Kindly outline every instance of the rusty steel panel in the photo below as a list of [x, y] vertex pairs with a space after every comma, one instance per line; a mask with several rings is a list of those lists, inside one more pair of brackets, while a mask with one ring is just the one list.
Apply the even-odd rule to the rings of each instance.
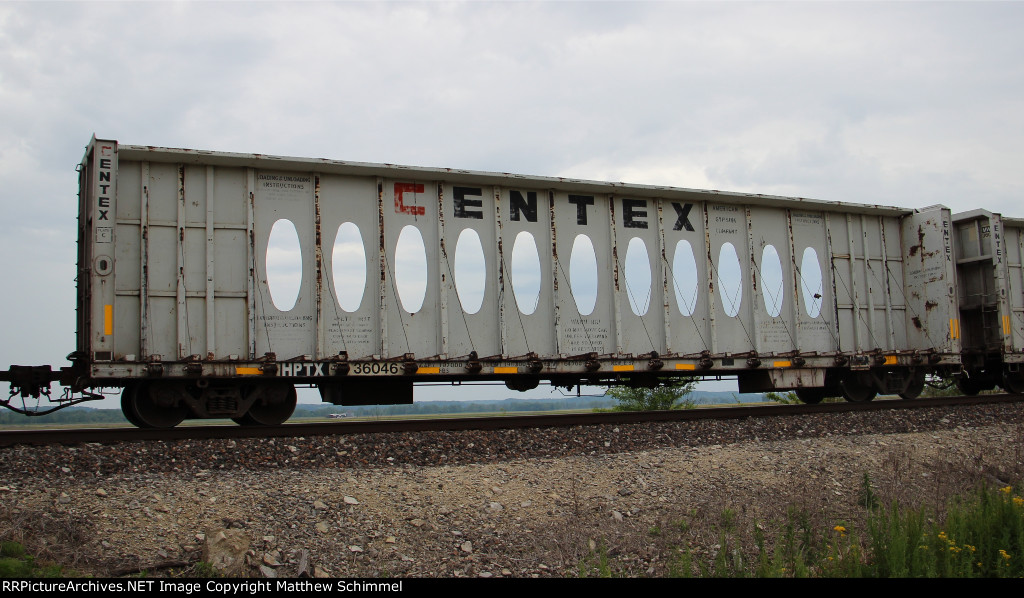
[[933, 206], [919, 210], [903, 219], [902, 230], [904, 241], [904, 278], [899, 285], [893, 285], [889, 291], [906, 295], [908, 347], [922, 350], [932, 347], [940, 347], [947, 352], [960, 351], [961, 325], [956, 280], [956, 269], [953, 245], [953, 224], [949, 209], [942, 206]]
[[[949, 210], [939, 207], [919, 211], [781, 197], [464, 171], [118, 145], [115, 141], [93, 140], [83, 161], [81, 251], [79, 349], [88, 355], [92, 377], [123, 380], [158, 373], [165, 376], [415, 376], [419, 379], [510, 378], [520, 375], [568, 380], [631, 375], [715, 374], [760, 371], [780, 384], [823, 384], [823, 368], [846, 364], [859, 355], [887, 355], [891, 362], [909, 365], [912, 353], [933, 352], [943, 364], [958, 364], [959, 341], [954, 324], [957, 302]], [[1021, 236], [1017, 227], [1003, 285], [1012, 289], [1021, 285]], [[1018, 322], [1024, 306], [1019, 296], [1005, 308]], [[291, 253], [273, 250], [272, 236], [293, 243]]]

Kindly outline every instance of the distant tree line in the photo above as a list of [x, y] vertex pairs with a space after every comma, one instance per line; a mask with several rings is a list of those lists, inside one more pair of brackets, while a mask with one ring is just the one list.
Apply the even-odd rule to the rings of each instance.
[[[509, 399], [498, 401], [427, 401], [406, 405], [395, 405], [343, 406], [298, 404], [293, 417], [326, 417], [331, 414], [347, 413], [353, 416], [386, 416], [479, 413], [564, 410], [571, 409], [586, 409], [609, 406], [612, 400], [601, 397], [573, 397], [564, 399], [543, 400], [525, 399]], [[0, 425], [56, 424], [104, 424], [127, 423], [120, 409], [97, 409], [85, 407], [69, 407], [44, 416], [30, 417], [6, 410], [0, 411]]]
[[[357, 417], [374, 417], [432, 415], [538, 411], [608, 409], [618, 403], [612, 395], [538, 399], [513, 399], [478, 401], [423, 401], [408, 405], [337, 406], [326, 404], [298, 404], [292, 418], [313, 417], [326, 417], [332, 414], [344, 413]], [[71, 407], [43, 416], [29, 417], [6, 410], [0, 410], [0, 426], [36, 424], [56, 425], [63, 424], [114, 424], [127, 423], [120, 409], [98, 409], [87, 407]], [[685, 395], [685, 405], [763, 401], [762, 394], [693, 391]], [[662, 407], [642, 406], [633, 408], [670, 408]]]
[[120, 409], [99, 409], [79, 407], [69, 407], [46, 415], [29, 417], [5, 409], [0, 412], [0, 425], [53, 424], [76, 424], [93, 423], [100, 424], [123, 423], [127, 421]]

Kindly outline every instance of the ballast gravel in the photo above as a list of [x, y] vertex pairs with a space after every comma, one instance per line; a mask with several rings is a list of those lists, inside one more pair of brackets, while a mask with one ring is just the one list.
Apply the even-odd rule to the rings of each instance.
[[758, 526], [771, 537], [795, 508], [820, 526], [855, 525], [864, 517], [863, 501], [895, 501], [941, 509], [948, 498], [981, 485], [1019, 484], [1024, 476], [1024, 403], [968, 407], [564, 428], [381, 434], [331, 437], [119, 443], [66, 446], [19, 446], [0, 449], [0, 539], [20, 540], [36, 553], [85, 574], [206, 575], [210, 571], [200, 563], [207, 539], [218, 534], [239, 534], [249, 541], [240, 575], [290, 577], [300, 572], [331, 577], [429, 576], [434, 577], [514, 577], [599, 575], [659, 576], [677, 573], [679, 550], [710, 560], [720, 548], [723, 514], [740, 531]]

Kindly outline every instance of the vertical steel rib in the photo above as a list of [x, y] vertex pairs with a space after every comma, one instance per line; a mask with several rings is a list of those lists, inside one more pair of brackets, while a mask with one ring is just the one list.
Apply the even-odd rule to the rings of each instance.
[[674, 350], [671, 333], [671, 304], [669, 284], [669, 264], [667, 257], [663, 215], [663, 200], [655, 200], [657, 212], [658, 242], [657, 257], [654, 261], [657, 265], [652, 273], [652, 278], [655, 271], [660, 276], [663, 316], [663, 341], [661, 348], [668, 354], [672, 354]]
[[[763, 303], [763, 289], [759, 296], [758, 291], [758, 284], [763, 286], [764, 282], [759, 275], [760, 270], [757, 266], [757, 260], [751, 215], [749, 204], [744, 209], [745, 226], [747, 233], [747, 243], [748, 247], [747, 256], [750, 275], [745, 277], [741, 275], [741, 284], [748, 285], [749, 292], [748, 309], [753, 336], [752, 340], [755, 350], [759, 355], [763, 350], [761, 338], [759, 311], [757, 307], [759, 302]], [[743, 318], [744, 314], [740, 312], [737, 317]]]
[[802, 344], [800, 307], [801, 287], [803, 277], [801, 267], [797, 267], [797, 251], [793, 229], [792, 210], [786, 209], [785, 213], [787, 228], [787, 249], [791, 266], [791, 275], [792, 285], [791, 289], [792, 297], [789, 308], [793, 325], [793, 350], [799, 352]]
[[[445, 222], [443, 201], [444, 197], [443, 183], [439, 182], [436, 184], [437, 196], [437, 225], [438, 245], [440, 249], [439, 258], [437, 265], [437, 276], [436, 280], [439, 290], [440, 346], [433, 352], [447, 358], [449, 351], [449, 325], [448, 302], [449, 294], [454, 286], [450, 267], [451, 261], [448, 256], [447, 241], [445, 237]], [[460, 300], [456, 297], [460, 310], [462, 309]]]
[[870, 250], [868, 240], [867, 217], [862, 214], [859, 219], [860, 220], [862, 245], [864, 266], [863, 272], [865, 281], [867, 301], [867, 330], [872, 342], [871, 350], [880, 348], [875, 332], [875, 308], [874, 304], [875, 282], [872, 275]]
[[249, 359], [256, 359], [256, 315], [257, 311], [256, 300], [256, 288], [259, 269], [256, 265], [255, 246], [255, 225], [254, 214], [255, 192], [255, 171], [251, 168], [246, 168], [246, 215], [247, 221], [246, 238], [246, 254], [247, 260], [246, 267], [248, 271], [247, 297], [248, 315], [247, 321], [248, 327], [248, 347]]
[[[611, 270], [614, 337], [615, 341], [614, 353], [618, 358], [624, 354], [623, 347], [621, 316], [621, 287], [624, 283], [623, 276], [620, 272], [614, 206], [615, 196], [607, 196], [609, 215], [610, 242], [612, 257], [612, 266]], [[598, 291], [601, 289], [600, 280], [602, 274], [598, 271]], [[597, 353], [604, 353], [603, 348]], [[600, 291], [597, 298], [600, 299]]]
[[894, 327], [893, 316], [892, 299], [890, 291], [890, 281], [888, 259], [888, 248], [886, 244], [885, 223], [883, 218], [879, 217], [878, 221], [881, 237], [881, 250], [882, 268], [878, 275], [881, 279], [882, 293], [885, 303], [886, 335], [886, 349], [893, 350], [897, 348], [895, 337], [896, 332]]
[[215, 258], [216, 254], [214, 220], [215, 170], [213, 166], [207, 166], [206, 171], [206, 295], [206, 345], [207, 359], [216, 359], [215, 326], [216, 322], [215, 301]]
[[849, 257], [849, 279], [850, 287], [849, 292], [852, 303], [851, 324], [854, 335], [854, 351], [863, 351], [863, 345], [861, 331], [861, 322], [860, 305], [858, 293], [857, 277], [855, 259], [856, 253], [853, 235], [853, 216], [850, 214], [846, 214]]
[[184, 254], [185, 250], [185, 233], [186, 223], [184, 177], [185, 167], [182, 163], [177, 165], [177, 227], [176, 244], [177, 282], [176, 289], [177, 335], [178, 359], [184, 359], [190, 355], [190, 339], [187, 316], [185, 276], [184, 270], [185, 266]]
[[140, 171], [140, 262], [140, 355], [142, 359], [147, 359], [152, 353], [149, 343], [150, 318], [149, 313], [149, 215], [150, 163], [142, 161]]
[[494, 186], [492, 195], [494, 200], [495, 218], [494, 226], [496, 257], [493, 268], [497, 271], [497, 280], [495, 286], [496, 292], [494, 298], [498, 311], [500, 342], [499, 351], [503, 359], [508, 357], [508, 343], [505, 310], [506, 298], [512, 295], [506, 287], [506, 282], [508, 275], [505, 270], [503, 228], [500, 203], [502, 187]]

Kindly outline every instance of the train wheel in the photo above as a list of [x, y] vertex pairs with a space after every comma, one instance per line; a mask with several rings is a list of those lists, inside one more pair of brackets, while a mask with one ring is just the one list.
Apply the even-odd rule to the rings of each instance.
[[256, 400], [245, 415], [231, 419], [242, 426], [269, 426], [282, 424], [293, 414], [297, 401], [297, 394], [294, 386], [289, 386], [283, 392], [283, 396], [271, 397], [277, 399], [268, 401]]
[[802, 402], [806, 404], [820, 404], [825, 397], [825, 388], [799, 388], [795, 390], [796, 397]]
[[868, 402], [874, 399], [877, 393], [875, 389], [869, 384], [864, 384], [854, 379], [845, 379], [840, 382], [840, 386], [843, 397], [848, 401], [857, 403]]
[[1004, 371], [1002, 377], [1001, 385], [1004, 390], [1012, 394], [1024, 394], [1024, 375], [1019, 373], [1015, 373]]
[[965, 395], [969, 395], [971, 396], [976, 395], [980, 392], [981, 388], [972, 378], [962, 375], [957, 378], [956, 384], [959, 390]]
[[140, 384], [135, 387], [135, 391], [131, 395], [130, 403], [138, 422], [139, 427], [154, 428], [171, 428], [182, 422], [189, 413], [189, 409], [185, 403], [173, 400], [173, 394], [167, 393], [154, 393], [151, 384]]
[[906, 387], [899, 395], [902, 399], [909, 400], [916, 399], [924, 391], [925, 380], [923, 375], [913, 374]]
[[133, 425], [140, 428], [148, 427], [140, 419], [134, 407], [134, 396], [137, 392], [137, 385], [128, 385], [123, 388], [121, 396], [121, 409], [126, 419]]

